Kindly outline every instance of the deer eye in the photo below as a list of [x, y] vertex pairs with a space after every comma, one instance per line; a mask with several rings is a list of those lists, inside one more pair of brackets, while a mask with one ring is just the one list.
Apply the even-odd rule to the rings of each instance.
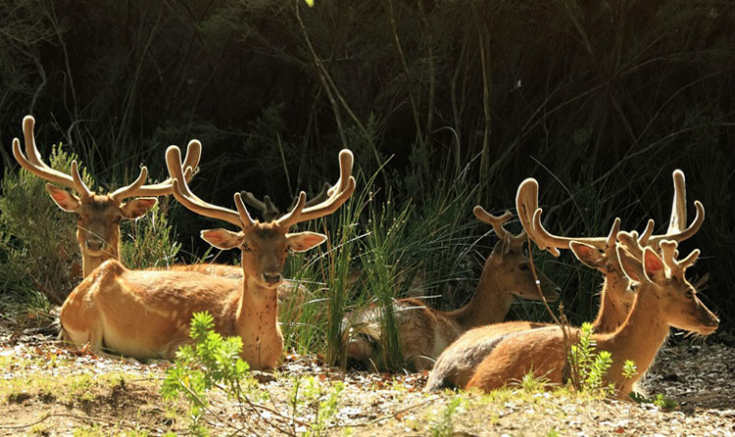
[[248, 242], [242, 242], [241, 246], [240, 247], [243, 252], [251, 252], [252, 250], [247, 243]]

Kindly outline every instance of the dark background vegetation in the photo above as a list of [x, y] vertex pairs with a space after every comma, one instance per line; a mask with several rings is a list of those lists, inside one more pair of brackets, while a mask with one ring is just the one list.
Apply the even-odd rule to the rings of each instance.
[[[74, 151], [102, 187], [114, 187], [135, 177], [142, 162], [158, 180], [165, 177], [163, 152], [169, 143], [184, 146], [191, 137], [204, 141], [203, 164], [192, 188], [209, 201], [232, 208], [232, 193], [244, 189], [271, 196], [284, 208], [298, 189], [317, 190], [322, 182], [336, 178], [336, 153], [344, 144], [354, 151], [361, 184], [387, 162], [372, 186], [376, 203], [390, 199], [396, 210], [411, 202], [410, 221], [420, 226], [437, 196], [461, 176], [467, 188], [466, 234], [477, 238], [488, 230], [475, 222], [470, 209], [476, 202], [497, 213], [513, 206], [516, 187], [525, 176], [538, 178], [548, 228], [565, 235], [604, 235], [616, 215], [627, 229], [641, 229], [649, 217], [656, 219], [658, 232], [665, 229], [672, 197], [671, 171], [680, 167], [687, 176], [690, 220], [695, 199], [703, 201], [708, 214], [700, 234], [682, 246], [685, 253], [698, 246], [704, 254], [688, 276], [696, 279], [709, 272], [710, 280], [703, 290], [705, 302], [723, 317], [723, 330], [732, 330], [735, 231], [733, 205], [735, 126], [735, 2], [711, 0], [637, 1], [527, 0], [407, 1], [403, 0], [317, 1], [313, 9], [295, 0], [80, 1], [0, 0], [0, 131], [3, 165], [18, 168], [9, 152], [12, 137], [21, 136], [21, 117], [30, 113], [37, 118], [37, 141], [44, 157], [59, 142]], [[583, 280], [567, 263], [548, 264], [565, 289], [565, 302], [577, 321], [589, 318], [595, 300], [577, 296], [580, 282], [600, 282], [592, 272]], [[186, 252], [201, 253], [205, 248], [195, 237], [204, 222], [179, 208], [171, 216]]]

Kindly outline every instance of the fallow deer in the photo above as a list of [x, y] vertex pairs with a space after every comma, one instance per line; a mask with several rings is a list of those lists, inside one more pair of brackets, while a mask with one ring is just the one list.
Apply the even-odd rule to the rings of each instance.
[[[523, 250], [525, 234], [512, 235], [502, 225], [513, 216], [508, 210], [501, 216], [494, 216], [478, 205], [473, 210], [477, 219], [492, 226], [499, 240], [486, 260], [475, 294], [467, 304], [455, 311], [442, 311], [428, 307], [423, 301], [416, 298], [405, 298], [397, 300], [393, 306], [399, 333], [401, 351], [410, 366], [417, 370], [430, 369], [436, 357], [451, 343], [464, 332], [475, 327], [504, 320], [515, 295], [527, 299], [537, 300], [541, 299], [529, 266], [529, 261]], [[382, 311], [375, 305], [347, 316], [343, 322], [346, 340], [346, 352], [348, 359], [366, 366], [374, 365], [378, 354], [378, 343], [382, 335], [381, 323]], [[547, 288], [547, 298], [552, 301], [559, 297], [553, 289]]]
[[[619, 398], [624, 399], [631, 392], [633, 385], [648, 368], [668, 335], [671, 326], [702, 335], [709, 335], [717, 329], [720, 320], [698, 299], [696, 289], [685, 279], [685, 270], [695, 262], [699, 254], [698, 248], [681, 261], [677, 260], [677, 243], [669, 240], [659, 241], [660, 255], [650, 247], [641, 247], [635, 234], [621, 232], [617, 235], [625, 248], [618, 246], [617, 250], [621, 268], [634, 284], [636, 294], [632, 308], [623, 324], [612, 333], [592, 334], [597, 349], [610, 352], [613, 361], [604, 378], [605, 384], [613, 384]], [[465, 388], [477, 388], [488, 391], [501, 387], [512, 381], [516, 381], [531, 372], [536, 376], [554, 384], [563, 383], [568, 371], [567, 344], [578, 342], [579, 329], [568, 329], [566, 341], [560, 327], [551, 327], [512, 333], [500, 338], [492, 350], [477, 367]], [[623, 374], [623, 365], [628, 360], [633, 360], [639, 372], [627, 379]]]
[[[173, 182], [170, 178], [158, 184], [144, 185], [147, 177], [147, 168], [142, 166], [138, 178], [132, 183], [107, 194], [96, 194], [83, 182], [76, 160], [71, 163], [71, 174], [63, 173], [50, 167], [43, 161], [37, 148], [34, 133], [35, 118], [27, 114], [22, 123], [25, 146], [25, 155], [21, 149], [18, 138], [13, 139], [12, 148], [14, 157], [22, 167], [39, 177], [50, 182], [46, 184], [46, 189], [53, 201], [63, 210], [78, 215], [76, 236], [82, 256], [82, 271], [84, 278], [107, 259], [119, 259], [121, 239], [120, 234], [120, 221], [124, 219], [135, 219], [143, 215], [157, 203], [156, 197], [171, 194]], [[201, 144], [197, 141], [191, 141], [188, 146], [184, 165], [185, 170], [184, 177], [189, 181], [197, 169], [201, 153]], [[53, 184], [71, 189], [75, 194]], [[136, 199], [124, 201], [132, 196]]]
[[65, 336], [77, 345], [90, 344], [92, 350], [99, 351], [104, 346], [120, 354], [140, 358], [172, 358], [178, 346], [189, 342], [189, 323], [194, 312], [207, 311], [214, 317], [216, 331], [225, 336], [240, 336], [243, 343], [241, 357], [256, 369], [274, 368], [278, 363], [282, 352], [283, 340], [277, 320], [277, 287], [284, 281], [281, 274], [288, 251], [302, 252], [321, 244], [328, 237], [314, 232], [289, 233], [289, 229], [297, 223], [325, 216], [334, 212], [353, 194], [356, 180], [351, 175], [353, 156], [349, 150], [340, 151], [340, 178], [325, 201], [305, 209], [306, 194], [301, 191], [297, 204], [291, 211], [274, 221], [263, 223], [253, 220], [242, 201], [240, 193], [234, 195], [236, 211], [206, 203], [194, 194], [186, 184], [179, 147], [172, 146], [167, 149], [166, 160], [173, 182], [173, 194], [178, 201], [197, 214], [225, 221], [240, 228], [239, 232], [222, 229], [203, 230], [200, 236], [212, 245], [225, 250], [237, 247], [241, 248], [243, 277], [239, 290], [232, 290], [228, 279], [193, 272], [128, 270], [118, 260], [108, 260], [83, 281], [70, 295], [62, 308], [61, 322]]
[[[607, 237], [575, 238], [557, 236], [550, 233], [541, 224], [541, 210], [538, 206], [538, 183], [534, 178], [528, 178], [521, 183], [517, 192], [516, 205], [520, 220], [528, 236], [539, 248], [547, 250], [554, 256], [559, 256], [559, 249], [571, 249], [576, 258], [584, 264], [601, 272], [604, 278], [600, 294], [600, 304], [597, 315], [592, 324], [593, 331], [599, 333], [612, 332], [623, 324], [632, 306], [634, 295], [629, 287], [630, 282], [619, 266], [615, 239], [620, 229], [620, 220], [616, 218]], [[438, 358], [427, 382], [426, 390], [430, 391], [444, 388], [465, 387], [475, 368], [493, 348], [498, 338], [509, 333], [551, 326], [547, 323], [525, 321], [515, 321], [484, 326], [468, 331], [448, 347]], [[704, 218], [704, 209], [700, 202], [695, 201], [697, 215], [690, 226], [683, 228], [686, 223], [686, 201], [684, 173], [676, 169], [672, 175], [674, 183], [674, 196], [667, 234], [651, 236], [654, 222], [650, 219], [641, 240], [655, 247], [663, 239], [682, 241], [694, 235], [702, 225]], [[571, 241], [583, 243], [570, 246]]]

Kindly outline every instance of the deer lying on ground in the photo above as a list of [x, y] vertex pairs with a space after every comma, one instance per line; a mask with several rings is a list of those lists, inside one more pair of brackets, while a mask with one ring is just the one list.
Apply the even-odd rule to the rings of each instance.
[[[607, 237], [570, 238], [553, 235], [541, 225], [541, 210], [538, 206], [538, 184], [535, 179], [528, 178], [520, 184], [516, 198], [516, 205], [520, 220], [529, 238], [540, 248], [547, 250], [555, 256], [559, 256], [559, 249], [570, 249], [582, 263], [601, 272], [604, 278], [600, 294], [600, 305], [595, 319], [592, 324], [594, 333], [612, 332], [622, 325], [632, 306], [634, 295], [630, 289], [630, 282], [620, 267], [615, 239], [620, 229], [620, 220], [616, 218]], [[430, 391], [444, 388], [465, 387], [475, 368], [490, 352], [499, 338], [508, 333], [550, 326], [546, 323], [523, 321], [515, 321], [479, 327], [465, 333], [447, 348], [438, 358], [427, 382], [426, 390]], [[702, 225], [704, 218], [704, 209], [700, 202], [694, 202], [698, 213], [691, 225], [683, 230], [686, 220], [686, 201], [684, 175], [679, 169], [673, 173], [674, 193], [669, 229], [666, 234], [651, 236], [654, 222], [650, 219], [640, 241], [655, 247], [664, 239], [682, 241], [694, 235]], [[570, 245], [571, 241], [576, 241], [584, 244]]]
[[283, 340], [278, 323], [277, 287], [284, 281], [281, 274], [288, 251], [302, 252], [320, 244], [328, 238], [322, 234], [311, 232], [289, 233], [290, 228], [297, 223], [332, 214], [353, 194], [356, 180], [351, 176], [353, 157], [349, 150], [340, 151], [340, 178], [326, 200], [309, 208], [305, 208], [306, 195], [301, 191], [296, 207], [281, 217], [265, 224], [252, 219], [242, 201], [240, 193], [234, 195], [236, 211], [206, 203], [190, 191], [185, 179], [180, 150], [172, 145], [166, 152], [166, 160], [173, 182], [173, 194], [182, 205], [198, 214], [227, 222], [240, 228], [238, 232], [221, 229], [202, 230], [201, 237], [213, 246], [225, 250], [237, 247], [241, 249], [243, 279], [238, 290], [232, 290], [228, 279], [194, 272], [135, 270], [127, 270], [118, 260], [108, 260], [83, 281], [69, 296], [61, 311], [61, 321], [64, 337], [80, 346], [89, 343], [92, 350], [100, 351], [103, 346], [123, 355], [139, 358], [172, 358], [180, 345], [190, 342], [189, 323], [194, 312], [208, 311], [214, 318], [216, 331], [225, 336], [241, 336], [243, 344], [241, 356], [254, 369], [274, 368], [278, 363], [282, 352]]
[[[24, 154], [16, 137], [13, 141], [13, 154], [18, 163], [24, 168], [39, 177], [50, 182], [46, 184], [46, 190], [58, 207], [64, 211], [74, 213], [78, 215], [76, 235], [82, 257], [82, 274], [84, 278], [107, 259], [120, 259], [121, 236], [120, 231], [120, 221], [126, 219], [136, 219], [142, 216], [156, 204], [156, 197], [170, 195], [172, 191], [172, 178], [153, 185], [143, 185], [147, 177], [147, 167], [142, 167], [138, 178], [131, 184], [120, 188], [109, 194], [96, 194], [83, 181], [75, 160], [72, 164], [71, 174], [66, 174], [52, 168], [43, 161], [37, 147], [34, 134], [35, 119], [29, 115], [22, 120], [25, 148]], [[241, 266], [210, 263], [198, 263], [188, 265], [180, 264], [151, 268], [157, 270], [193, 271], [238, 280], [243, 279]], [[184, 166], [184, 176], [187, 181], [191, 180], [196, 171], [201, 157], [202, 147], [199, 141], [193, 140], [188, 143]], [[279, 287], [279, 299], [294, 296], [297, 300], [303, 300], [307, 290], [295, 281], [286, 279]], [[232, 289], [239, 289], [239, 283], [233, 280]], [[71, 192], [52, 184], [57, 184], [72, 190]], [[326, 196], [326, 192], [320, 195], [323, 201]]]
[[[504, 320], [515, 295], [526, 299], [541, 300], [529, 266], [528, 257], [522, 252], [526, 234], [513, 235], [502, 226], [513, 216], [508, 210], [501, 216], [494, 216], [480, 206], [476, 206], [473, 211], [477, 219], [492, 226], [499, 240], [486, 260], [475, 294], [467, 304], [455, 311], [442, 311], [428, 307], [422, 300], [415, 298], [398, 299], [393, 306], [399, 333], [401, 350], [404, 357], [415, 370], [430, 369], [436, 357], [451, 343], [464, 332], [474, 327]], [[374, 305], [366, 309], [346, 316], [342, 324], [346, 341], [346, 352], [348, 359], [369, 366], [374, 365], [379, 353], [378, 345], [382, 336], [381, 309]], [[549, 300], [557, 300], [558, 294], [550, 289], [546, 294]]]
[[[592, 334], [597, 350], [605, 350], [611, 353], [613, 362], [604, 378], [604, 384], [613, 384], [619, 398], [624, 399], [632, 390], [633, 385], [648, 368], [668, 335], [670, 326], [682, 329], [702, 335], [709, 335], [717, 329], [720, 320], [697, 298], [696, 290], [685, 278], [685, 270], [693, 265], [700, 252], [695, 250], [682, 260], [677, 260], [677, 242], [665, 240], [659, 242], [660, 255], [650, 247], [640, 247], [636, 234], [622, 232], [617, 235], [623, 244], [617, 248], [621, 269], [634, 282], [635, 294], [633, 306], [624, 323], [612, 333]], [[500, 339], [492, 350], [476, 368], [465, 388], [478, 388], [486, 392], [503, 386], [510, 382], [520, 380], [528, 372], [553, 384], [561, 384], [569, 373], [567, 353], [569, 345], [579, 341], [579, 329], [568, 329], [566, 342], [560, 326], [509, 333]], [[626, 360], [632, 360], [637, 367], [638, 372], [630, 378], [623, 377], [623, 367]]]

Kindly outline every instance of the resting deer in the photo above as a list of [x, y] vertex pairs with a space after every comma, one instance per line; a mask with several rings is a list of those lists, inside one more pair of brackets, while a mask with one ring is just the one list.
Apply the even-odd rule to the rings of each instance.
[[322, 234], [311, 232], [289, 233], [290, 228], [298, 223], [332, 214], [353, 194], [356, 180], [351, 176], [353, 154], [347, 150], [340, 151], [340, 178], [326, 200], [309, 208], [304, 208], [306, 195], [301, 191], [297, 204], [290, 212], [268, 223], [261, 223], [252, 219], [241, 199], [240, 192], [234, 195], [236, 211], [206, 203], [191, 192], [185, 180], [180, 151], [175, 145], [166, 151], [166, 161], [172, 178], [175, 198], [187, 208], [198, 214], [227, 222], [240, 228], [238, 232], [221, 229], [203, 230], [200, 236], [211, 245], [224, 250], [239, 247], [242, 252], [243, 279], [238, 290], [232, 290], [228, 280], [195, 272], [128, 270], [118, 260], [108, 260], [83, 281], [70, 295], [62, 308], [61, 319], [64, 336], [78, 345], [88, 344], [97, 352], [104, 346], [123, 355], [141, 358], [172, 358], [179, 345], [189, 342], [189, 323], [194, 312], [207, 311], [214, 317], [216, 331], [225, 336], [241, 336], [243, 344], [241, 356], [254, 369], [273, 368], [278, 364], [284, 342], [277, 321], [277, 287], [283, 282], [282, 273], [288, 251], [303, 252], [320, 244], [328, 238]]
[[[120, 221], [124, 219], [135, 219], [141, 217], [157, 203], [155, 197], [169, 195], [172, 191], [172, 178], [154, 185], [142, 185], [147, 179], [147, 168], [143, 167], [136, 181], [109, 194], [97, 194], [89, 189], [82, 179], [75, 160], [72, 164], [71, 174], [66, 174], [52, 168], [42, 161], [36, 145], [34, 133], [35, 119], [29, 115], [23, 119], [23, 128], [25, 147], [25, 155], [21, 149], [20, 142], [17, 138], [13, 140], [13, 155], [21, 166], [37, 176], [52, 183], [46, 184], [46, 189], [53, 201], [64, 211], [74, 213], [78, 215], [76, 235], [82, 257], [82, 273], [84, 278], [107, 259], [119, 259], [121, 242], [120, 229]], [[199, 263], [188, 265], [175, 264], [170, 266], [155, 268], [182, 271], [192, 271], [229, 278], [237, 280], [242, 278], [242, 270], [239, 266], [209, 263]], [[185, 180], [190, 181], [196, 171], [201, 155], [202, 147], [199, 141], [193, 140], [188, 143], [184, 166]], [[279, 297], [295, 296], [297, 300], [303, 298], [306, 292], [305, 288], [293, 281], [287, 280], [279, 287]], [[68, 191], [53, 184], [57, 184], [72, 190], [76, 195]], [[239, 287], [238, 282], [232, 282], [234, 290]], [[126, 202], [130, 197], [138, 197]]]
[[[620, 220], [616, 218], [607, 237], [561, 237], [550, 233], [541, 224], [541, 210], [538, 206], [538, 184], [534, 178], [528, 178], [520, 184], [516, 198], [516, 206], [520, 220], [529, 238], [541, 248], [547, 250], [555, 256], [559, 256], [559, 249], [570, 249], [582, 263], [601, 272], [604, 278], [600, 294], [600, 305], [592, 326], [594, 332], [612, 332], [624, 322], [632, 306], [634, 295], [629, 288], [630, 282], [619, 266], [615, 238], [620, 229]], [[479, 327], [467, 332], [452, 344], [439, 356], [427, 382], [426, 391], [452, 387], [464, 387], [477, 366], [493, 348], [498, 338], [508, 333], [549, 326], [546, 322], [515, 321]], [[704, 218], [704, 209], [700, 202], [694, 202], [698, 213], [691, 225], [682, 230], [686, 220], [686, 205], [684, 175], [679, 169], [673, 173], [674, 193], [669, 229], [666, 234], [652, 236], [653, 222], [649, 221], [642, 237], [649, 244], [655, 246], [664, 239], [682, 241], [694, 235], [702, 225]], [[569, 245], [572, 240], [583, 244]]]
[[[84, 278], [107, 259], [119, 259], [120, 249], [120, 221], [124, 219], [135, 219], [142, 216], [156, 204], [156, 197], [171, 194], [173, 182], [170, 178], [158, 184], [146, 185], [147, 171], [146, 167], [142, 167], [138, 178], [132, 183], [107, 194], [97, 194], [88, 188], [80, 175], [76, 160], [71, 163], [71, 174], [65, 174], [48, 166], [41, 158], [35, 142], [34, 129], [35, 119], [28, 114], [22, 121], [25, 146], [25, 155], [21, 149], [19, 139], [15, 138], [12, 144], [13, 154], [18, 163], [24, 168], [39, 177], [50, 182], [46, 184], [46, 189], [52, 199], [62, 210], [76, 214], [78, 218], [76, 235], [82, 257], [82, 271]], [[197, 141], [191, 141], [187, 148], [184, 177], [189, 181], [195, 172], [201, 155], [201, 144]], [[53, 184], [57, 184], [72, 190], [76, 195], [68, 191]], [[133, 196], [137, 198], [126, 201]]]
[[[494, 216], [478, 205], [473, 210], [477, 219], [492, 226], [499, 240], [486, 260], [475, 294], [467, 304], [455, 311], [442, 311], [428, 307], [420, 299], [408, 298], [396, 300], [394, 309], [399, 332], [401, 352], [408, 363], [416, 370], [430, 369], [436, 357], [451, 343], [464, 332], [474, 327], [503, 321], [513, 301], [513, 295], [528, 299], [540, 300], [533, 275], [530, 271], [528, 257], [522, 252], [526, 234], [513, 235], [502, 226], [513, 216], [508, 210], [501, 216]], [[375, 306], [366, 309], [347, 316], [343, 322], [346, 339], [346, 352], [348, 359], [368, 365], [378, 357], [377, 345], [381, 337], [381, 309]], [[547, 298], [551, 301], [559, 297], [554, 290], [547, 290]]]
[[[699, 254], [699, 249], [695, 250], [682, 260], [677, 260], [677, 243], [669, 240], [659, 241], [660, 255], [650, 247], [642, 247], [638, 244], [637, 235], [622, 232], [617, 235], [624, 245], [617, 248], [621, 269], [634, 284], [636, 294], [632, 308], [623, 324], [612, 333], [592, 334], [597, 350], [605, 350], [611, 353], [613, 362], [604, 378], [606, 384], [614, 384], [619, 398], [625, 398], [632, 390], [633, 385], [648, 368], [668, 335], [671, 326], [702, 335], [709, 335], [717, 329], [720, 320], [698, 299], [696, 290], [685, 278], [685, 270], [693, 265]], [[550, 327], [508, 334], [500, 339], [492, 350], [477, 367], [466, 388], [477, 388], [488, 391], [498, 388], [512, 381], [517, 381], [530, 372], [536, 376], [557, 384], [562, 383], [568, 374], [567, 345], [578, 341], [579, 329], [567, 329], [567, 344], [560, 327]], [[623, 367], [626, 360], [631, 360], [636, 364], [638, 372], [630, 378], [623, 377]]]

